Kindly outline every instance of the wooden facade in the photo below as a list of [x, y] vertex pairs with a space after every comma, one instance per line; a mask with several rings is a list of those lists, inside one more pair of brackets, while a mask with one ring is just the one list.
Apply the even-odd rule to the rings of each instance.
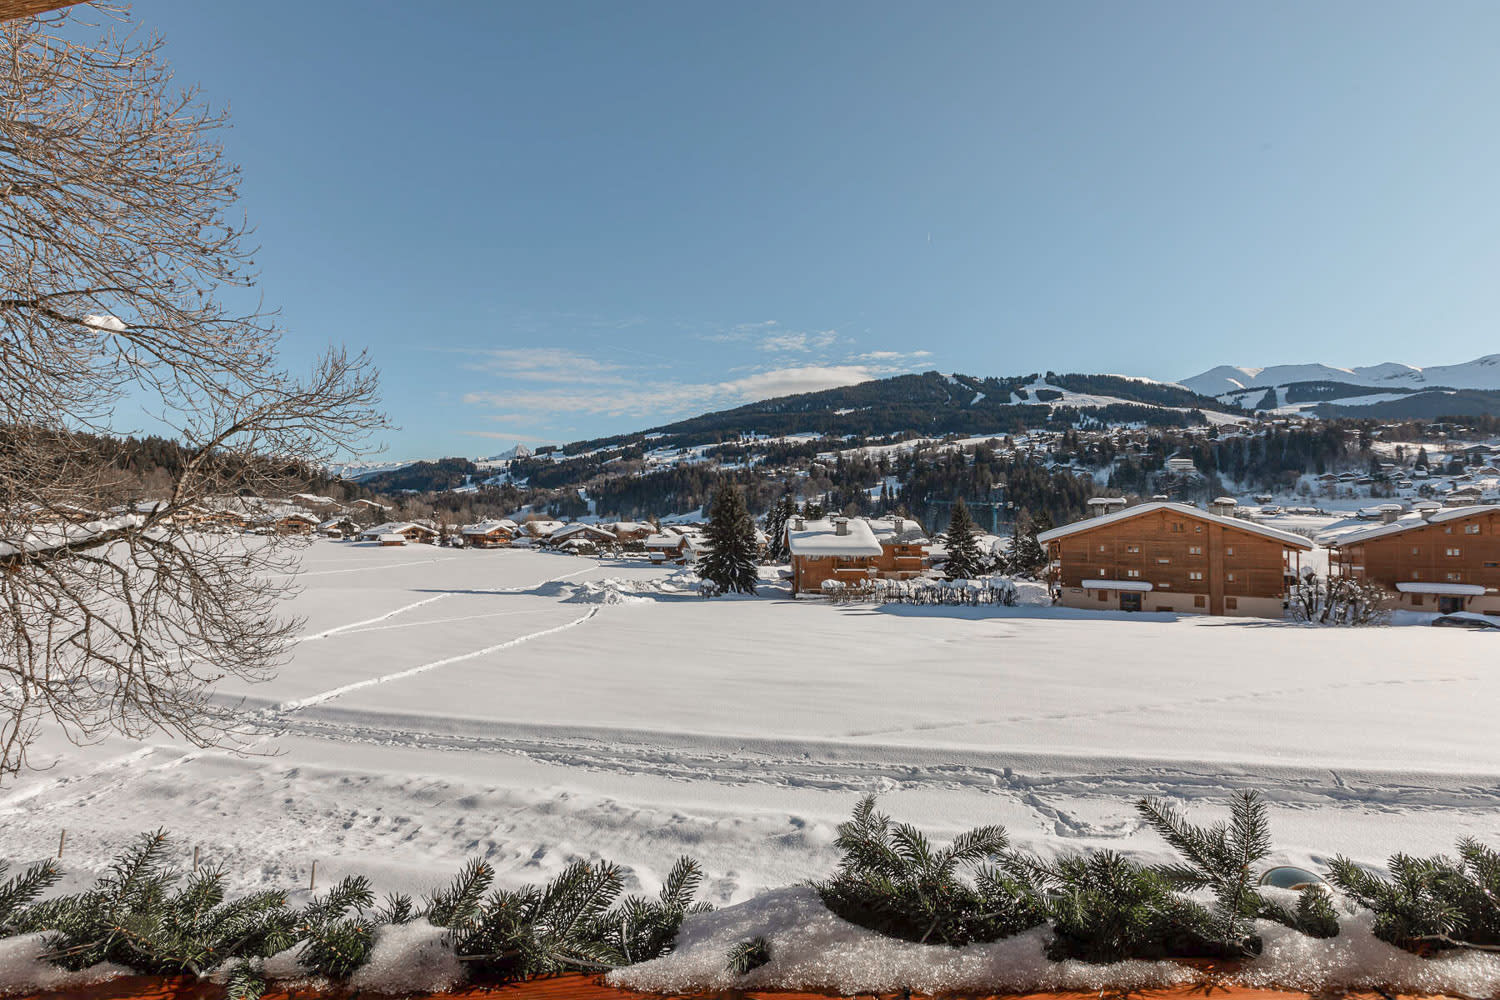
[[1420, 612], [1470, 611], [1500, 615], [1500, 507], [1485, 506], [1442, 511], [1425, 520], [1415, 518], [1355, 532], [1331, 542], [1330, 571], [1343, 576], [1374, 582], [1391, 591], [1393, 606]]
[[825, 581], [836, 581], [850, 587], [874, 579], [910, 579], [924, 575], [930, 563], [927, 547], [929, 541], [922, 533], [918, 523], [909, 519], [874, 520], [837, 518], [811, 522], [797, 517], [787, 525], [792, 593], [821, 593]]
[[1042, 533], [1039, 537], [1049, 548], [1051, 581], [1065, 606], [1106, 610], [1135, 610], [1239, 616], [1281, 617], [1288, 583], [1300, 570], [1300, 553], [1313, 548], [1309, 540], [1175, 503], [1152, 503]]

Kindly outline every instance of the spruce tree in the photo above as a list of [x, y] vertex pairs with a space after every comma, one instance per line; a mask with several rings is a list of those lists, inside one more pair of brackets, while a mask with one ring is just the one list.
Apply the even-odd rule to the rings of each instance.
[[1007, 569], [1012, 575], [1033, 576], [1045, 566], [1047, 559], [1046, 552], [1037, 538], [1038, 529], [1028, 512], [1022, 510], [1014, 523], [1007, 561]]
[[754, 522], [749, 513], [742, 493], [727, 482], [719, 488], [713, 500], [706, 535], [710, 551], [700, 560], [699, 575], [717, 586], [720, 593], [736, 592], [754, 594], [756, 589], [758, 549]]
[[950, 580], [975, 578], [983, 573], [983, 558], [979, 548], [975, 526], [966, 504], [960, 499], [954, 502], [949, 526], [947, 547], [948, 556], [945, 571], [946, 578]]
[[795, 505], [791, 497], [784, 497], [770, 508], [765, 517], [765, 529], [769, 538], [765, 554], [767, 562], [779, 562], [787, 559], [786, 528], [791, 517], [795, 512]]

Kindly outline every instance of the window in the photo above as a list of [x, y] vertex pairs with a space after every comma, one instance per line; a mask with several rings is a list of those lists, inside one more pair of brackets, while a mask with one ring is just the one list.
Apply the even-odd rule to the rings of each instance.
[[1190, 555], [1202, 555], [1202, 547], [1196, 545], [1194, 546], [1190, 546], [1188, 551]]
[[1195, 532], [1201, 534], [1203, 530], [1203, 526], [1200, 524], [1195, 525]]
[[1188, 575], [1190, 581], [1201, 581], [1203, 578], [1203, 573], [1200, 571], [1190, 571]]
[[1127, 544], [1126, 549], [1127, 553], [1139, 553], [1141, 549], [1139, 544]]
[[1226, 546], [1226, 556], [1233, 556], [1235, 553], [1234, 546]]
[[1445, 555], [1449, 557], [1461, 557], [1462, 553], [1462, 549], [1458, 547], [1449, 547], [1445, 549]]
[[1237, 598], [1233, 597], [1225, 597], [1225, 606], [1226, 610], [1237, 610]]
[[1444, 527], [1444, 534], [1453, 534], [1453, 527], [1450, 525]]
[[1097, 551], [1104, 554], [1107, 550], [1107, 545], [1101, 544], [1097, 546]]
[[1172, 585], [1170, 582], [1162, 582], [1155, 585], [1160, 589], [1171, 589]]
[[1173, 533], [1180, 533], [1184, 531], [1184, 526], [1182, 522], [1171, 522], [1170, 529]]
[[1106, 574], [1106, 570], [1102, 568], [1097, 572], [1102, 579]]
[[1196, 608], [1201, 608], [1206, 607], [1206, 598], [1201, 595], [1196, 595], [1194, 598], [1194, 602], [1193, 606]]
[[1480, 534], [1481, 528], [1480, 524], [1475, 523], [1465, 525], [1465, 533], [1475, 535]]
[[1097, 591], [1098, 600], [1102, 602], [1108, 600], [1108, 592], [1102, 589]]
[[1485, 568], [1500, 568], [1500, 563], [1492, 561], [1487, 561], [1483, 564]]
[[1126, 576], [1129, 578], [1139, 578], [1141, 574], [1140, 569], [1126, 569]]
[[1236, 573], [1226, 573], [1226, 580], [1229, 582], [1236, 582]]
[[1411, 546], [1411, 556], [1420, 556], [1420, 546]]
[[1458, 582], [1462, 582], [1462, 573], [1458, 572], [1450, 572], [1446, 574], [1448, 581]]
[[1165, 565], [1170, 564], [1171, 560], [1169, 557], [1158, 557], [1156, 561], [1159, 564]]

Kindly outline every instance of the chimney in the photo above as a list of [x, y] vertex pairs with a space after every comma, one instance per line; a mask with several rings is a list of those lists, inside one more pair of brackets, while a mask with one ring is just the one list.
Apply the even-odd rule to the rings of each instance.
[[835, 528], [835, 534], [838, 536], [848, 536], [848, 519], [840, 517], [834, 520]]
[[796, 531], [802, 531], [806, 529], [806, 522], [805, 517], [801, 515], [798, 515], [792, 518], [792, 529]]
[[895, 534], [900, 535], [904, 530], [904, 519], [898, 515], [893, 518], [893, 530]]
[[1398, 519], [1399, 511], [1384, 506], [1381, 511], [1381, 520], [1383, 524], [1392, 524]]

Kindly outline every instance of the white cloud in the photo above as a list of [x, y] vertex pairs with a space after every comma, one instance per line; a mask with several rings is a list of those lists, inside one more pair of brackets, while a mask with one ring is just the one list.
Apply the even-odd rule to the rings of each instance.
[[727, 408], [762, 399], [805, 392], [813, 392], [870, 380], [894, 373], [893, 369], [875, 366], [843, 364], [780, 368], [722, 382], [686, 383], [657, 382], [636, 388], [595, 391], [553, 390], [506, 392], [471, 392], [462, 397], [466, 404], [500, 406], [513, 411], [575, 412], [656, 419], [691, 411]]
[[923, 350], [912, 352], [880, 351], [869, 352], [857, 355], [853, 360], [895, 363], [916, 360], [933, 356], [931, 352]]
[[806, 352], [825, 349], [833, 345], [839, 337], [836, 330], [812, 332], [793, 332], [772, 334], [764, 336], [758, 345], [760, 350], [770, 352]]
[[627, 381], [621, 373], [624, 366], [565, 349], [547, 348], [521, 348], [488, 350], [476, 352], [480, 360], [464, 364], [466, 368], [499, 376], [527, 381], [565, 383], [623, 383]]

